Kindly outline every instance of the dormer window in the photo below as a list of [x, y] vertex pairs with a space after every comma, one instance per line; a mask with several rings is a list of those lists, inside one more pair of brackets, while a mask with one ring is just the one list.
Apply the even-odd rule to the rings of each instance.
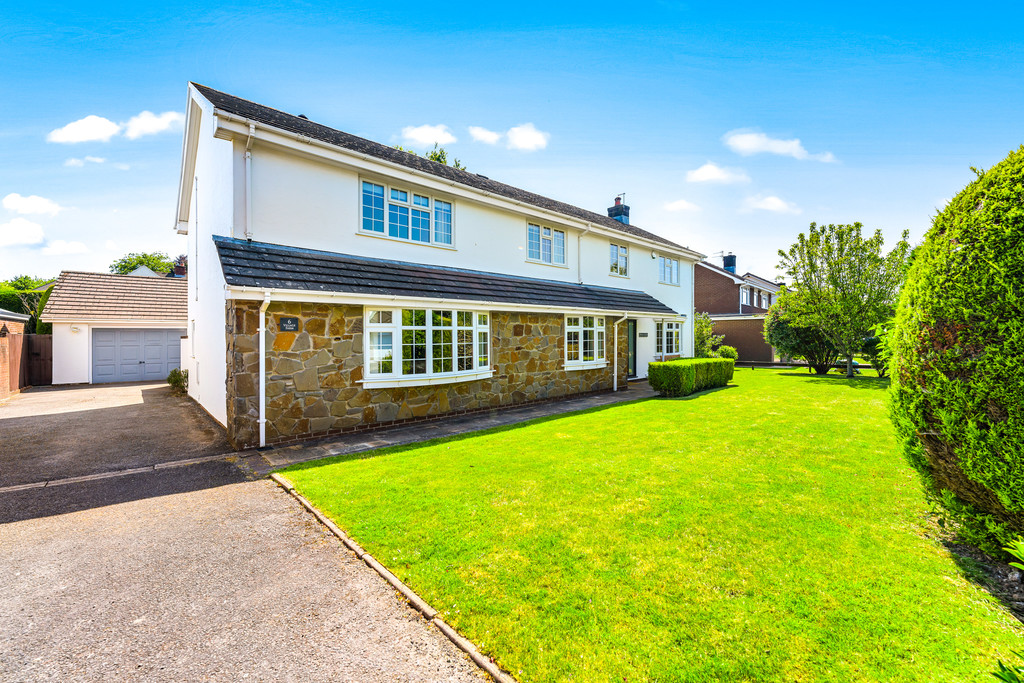
[[448, 246], [452, 245], [452, 203], [397, 187], [386, 187], [380, 184], [364, 181], [362, 185], [362, 232], [425, 244], [432, 244]]

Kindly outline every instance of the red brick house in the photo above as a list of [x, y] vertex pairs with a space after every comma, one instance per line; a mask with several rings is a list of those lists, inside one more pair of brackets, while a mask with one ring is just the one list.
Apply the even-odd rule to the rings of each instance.
[[736, 255], [729, 254], [724, 257], [724, 267], [720, 267], [703, 260], [696, 264], [694, 276], [694, 311], [707, 313], [713, 321], [715, 333], [725, 337], [722, 343], [736, 347], [740, 361], [772, 362], [775, 358], [774, 349], [763, 340], [763, 320], [780, 289], [780, 285], [749, 272], [741, 276], [736, 273]]

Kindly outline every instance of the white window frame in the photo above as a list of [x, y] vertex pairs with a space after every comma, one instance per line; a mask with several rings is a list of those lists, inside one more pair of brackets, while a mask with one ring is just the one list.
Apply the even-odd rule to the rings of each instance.
[[[663, 256], [659, 256], [658, 260], [659, 276], [659, 283], [679, 286], [679, 260]], [[668, 278], [666, 278], [666, 268], [668, 273]]]
[[[357, 234], [365, 236], [424, 246], [454, 250], [456, 237], [455, 220], [455, 204], [450, 199], [439, 197], [429, 192], [413, 189], [409, 186], [399, 186], [368, 178], [360, 178], [358, 185], [359, 196]], [[370, 230], [364, 227], [364, 183], [384, 188], [383, 205], [383, 231]], [[451, 221], [451, 242], [437, 241], [437, 214], [439, 202], [450, 207]], [[390, 234], [390, 218], [392, 206], [406, 210], [409, 217], [408, 238]], [[413, 210], [427, 212], [427, 241], [413, 239]], [[406, 193], [406, 201], [392, 199], [392, 192]], [[417, 204], [415, 198], [427, 198], [428, 205]]]
[[[561, 267], [567, 267], [568, 254], [567, 256], [568, 247], [567, 234], [565, 230], [554, 228], [536, 223], [528, 223], [526, 233], [526, 261], [533, 263]], [[530, 255], [530, 234], [533, 228], [537, 228], [539, 243], [539, 256], [535, 257]], [[555, 233], [561, 234], [562, 248], [562, 261], [555, 260]], [[545, 240], [550, 244], [551, 260], [544, 260], [544, 250]], [[546, 237], [545, 230], [549, 233]]]
[[[607, 367], [608, 344], [607, 323], [604, 316], [591, 313], [567, 313], [564, 317], [565, 328], [564, 341], [564, 368], [569, 371]], [[591, 334], [592, 359], [585, 360], [586, 340], [588, 330]], [[569, 340], [575, 335], [575, 348]]]
[[749, 289], [745, 287], [740, 287], [740, 305], [750, 305], [750, 294]]
[[609, 252], [609, 272], [611, 276], [629, 278], [629, 246], [623, 244], [611, 242]]
[[[658, 321], [656, 324], [656, 346], [655, 355], [661, 357], [672, 355], [681, 355], [682, 331], [682, 321]], [[667, 350], [671, 347], [674, 350]]]
[[[477, 380], [493, 376], [493, 360], [490, 327], [491, 312], [467, 307], [431, 306], [391, 308], [365, 306], [364, 311], [364, 378], [360, 381], [364, 388], [377, 388], [444, 384]], [[403, 361], [410, 360], [403, 357], [403, 331], [420, 330], [424, 332], [424, 343], [426, 347], [425, 372], [416, 374], [403, 374]], [[374, 372], [372, 353], [374, 334], [391, 334], [391, 372]], [[451, 331], [451, 371], [434, 372], [434, 332]], [[459, 371], [459, 331], [470, 333], [471, 368]], [[424, 325], [403, 325], [403, 311], [425, 311]], [[446, 312], [451, 314], [451, 325], [434, 324], [434, 312]], [[469, 325], [460, 317], [459, 313], [473, 316]]]

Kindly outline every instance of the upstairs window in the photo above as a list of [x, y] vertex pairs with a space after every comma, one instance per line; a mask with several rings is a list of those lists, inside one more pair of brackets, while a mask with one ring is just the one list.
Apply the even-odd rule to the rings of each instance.
[[565, 317], [566, 323], [566, 336], [565, 363], [567, 367], [602, 364], [605, 362], [605, 322], [603, 317], [580, 315], [570, 315]]
[[560, 230], [533, 224], [528, 224], [528, 259], [548, 264], [565, 265], [566, 260], [565, 245], [565, 232]]
[[427, 244], [452, 245], [452, 203], [400, 188], [390, 187], [365, 181], [362, 184], [362, 231], [382, 235], [397, 239]]
[[741, 300], [741, 304], [746, 305], [750, 305], [750, 294], [749, 290], [745, 288], [741, 288], [740, 293]]
[[674, 285], [679, 285], [679, 260], [663, 257], [659, 257], [659, 282]]
[[628, 247], [622, 245], [610, 244], [610, 272], [615, 275], [626, 277], [628, 276]]

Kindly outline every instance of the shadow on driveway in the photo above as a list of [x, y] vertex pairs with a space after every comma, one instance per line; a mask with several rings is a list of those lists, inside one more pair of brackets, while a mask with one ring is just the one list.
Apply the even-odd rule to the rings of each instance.
[[3, 435], [3, 447], [0, 451], [0, 488], [17, 485], [150, 466], [160, 463], [232, 452], [222, 428], [189, 398], [175, 395], [165, 383], [131, 383], [34, 389], [0, 404], [0, 431]]

